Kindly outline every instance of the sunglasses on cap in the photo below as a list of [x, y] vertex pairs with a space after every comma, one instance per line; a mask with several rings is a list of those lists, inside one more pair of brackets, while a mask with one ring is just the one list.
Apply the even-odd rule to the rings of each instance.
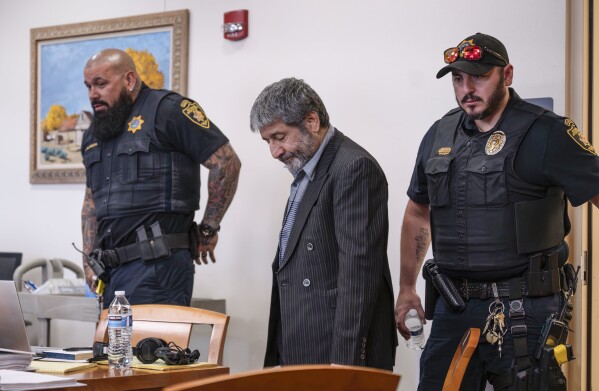
[[480, 60], [483, 56], [484, 50], [497, 58], [501, 60], [507, 65], [508, 62], [499, 54], [492, 50], [487, 48], [476, 45], [470, 45], [461, 49], [461, 51], [458, 47], [454, 47], [444, 50], [444, 63], [450, 64], [456, 61], [460, 57], [468, 61], [476, 61]]

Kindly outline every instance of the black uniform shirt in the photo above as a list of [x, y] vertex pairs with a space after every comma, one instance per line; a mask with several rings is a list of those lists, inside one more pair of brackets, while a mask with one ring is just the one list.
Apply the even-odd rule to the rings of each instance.
[[[515, 174], [524, 181], [532, 184], [544, 186], [556, 186], [562, 188], [573, 206], [581, 205], [599, 193], [599, 159], [592, 147], [580, 134], [574, 123], [570, 119], [558, 116], [551, 112], [545, 112], [531, 127], [520, 145], [514, 164]], [[427, 181], [424, 166], [430, 156], [439, 121], [436, 121], [427, 132], [420, 145], [410, 185], [407, 194], [412, 201], [421, 204], [429, 204]], [[511, 108], [520, 98], [510, 87], [510, 99], [496, 127], [500, 126], [503, 118], [509, 114]], [[462, 125], [466, 134], [476, 137], [480, 134], [473, 121], [466, 119]], [[511, 191], [508, 195], [510, 202], [527, 200], [526, 194]]]
[[[164, 148], [183, 153], [199, 165], [205, 161], [219, 148], [228, 142], [227, 138], [214, 123], [206, 115], [201, 127], [184, 114], [181, 105], [182, 99], [188, 99], [176, 94], [170, 94], [161, 101], [158, 107], [155, 121], [157, 137]], [[136, 242], [136, 229], [144, 224], [149, 232], [149, 226], [157, 220], [165, 233], [181, 233], [189, 230], [194, 219], [194, 213], [188, 214], [162, 212], [164, 213], [155, 213], [141, 214], [111, 219], [105, 219], [99, 222], [97, 237], [97, 245], [105, 249], [111, 249]]]

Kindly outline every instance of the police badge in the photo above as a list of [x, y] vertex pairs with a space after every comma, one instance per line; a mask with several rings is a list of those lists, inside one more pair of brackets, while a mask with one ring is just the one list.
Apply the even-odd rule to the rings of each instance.
[[487, 155], [494, 155], [501, 151], [505, 144], [506, 140], [506, 134], [502, 131], [498, 130], [491, 135], [488, 140], [485, 147], [485, 151]]
[[128, 131], [132, 132], [133, 134], [138, 130], [140, 130], [144, 122], [141, 115], [138, 115], [140, 116], [133, 117], [131, 121], [128, 124]]

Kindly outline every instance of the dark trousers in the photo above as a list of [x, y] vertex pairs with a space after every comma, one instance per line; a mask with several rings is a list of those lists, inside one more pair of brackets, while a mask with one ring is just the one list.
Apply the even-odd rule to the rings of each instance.
[[[505, 297], [502, 301], [505, 307], [505, 319], [507, 330], [504, 336], [501, 357], [499, 357], [498, 346], [489, 344], [482, 333], [489, 313], [489, 306], [495, 299], [482, 300], [478, 299], [471, 299], [466, 302], [466, 309], [460, 313], [452, 312], [441, 298], [437, 301], [430, 335], [428, 339], [420, 361], [420, 381], [418, 391], [428, 391], [441, 390], [453, 356], [464, 333], [468, 328], [476, 327], [481, 329], [481, 337], [478, 345], [468, 365], [460, 390], [484, 390], [487, 379], [492, 384], [495, 376], [507, 371], [513, 367], [513, 339], [509, 330], [512, 323], [509, 317], [509, 298]], [[535, 298], [524, 297], [523, 301], [527, 331], [528, 354], [532, 356], [538, 346], [542, 328], [548, 316], [552, 313], [558, 312], [562, 305], [561, 293]]]
[[190, 306], [192, 296], [195, 267], [189, 250], [179, 250], [171, 250], [171, 256], [167, 259], [152, 261], [144, 263], [140, 260], [133, 261], [122, 265], [110, 271], [110, 281], [104, 292], [104, 308], [108, 308], [114, 296], [115, 291], [124, 290], [127, 300], [132, 304], [169, 304]]

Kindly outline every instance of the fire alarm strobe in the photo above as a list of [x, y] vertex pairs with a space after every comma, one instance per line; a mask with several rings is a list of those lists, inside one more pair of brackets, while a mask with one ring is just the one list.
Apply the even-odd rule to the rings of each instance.
[[224, 38], [230, 40], [240, 40], [248, 37], [249, 30], [248, 17], [248, 10], [237, 10], [224, 13], [224, 23], [223, 28]]

